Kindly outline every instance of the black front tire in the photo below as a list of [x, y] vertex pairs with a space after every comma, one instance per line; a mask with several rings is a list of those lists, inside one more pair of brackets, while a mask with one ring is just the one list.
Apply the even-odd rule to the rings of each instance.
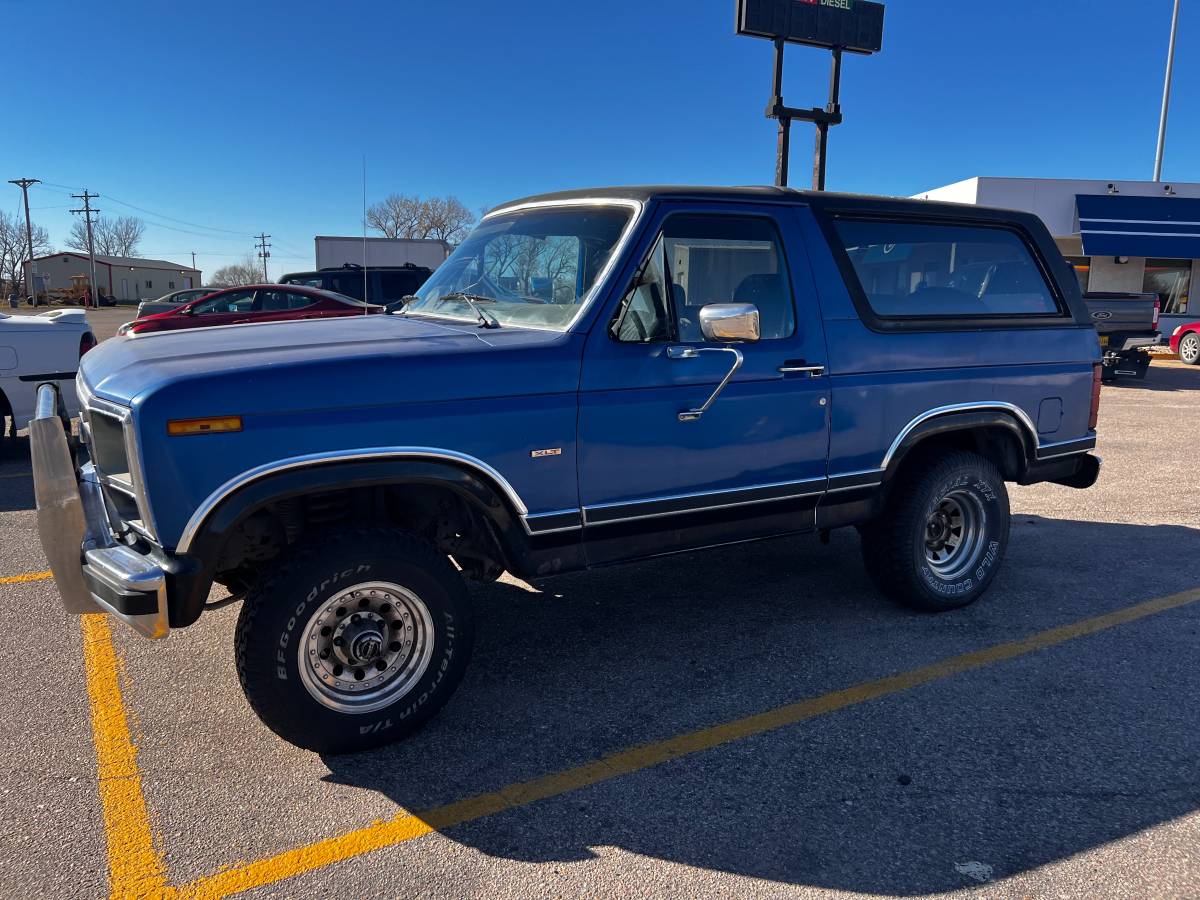
[[[447, 702], [461, 680], [470, 659], [473, 640], [473, 622], [469, 598], [461, 577], [444, 554], [416, 536], [388, 529], [370, 528], [346, 532], [289, 548], [286, 558], [249, 590], [240, 613], [236, 631], [236, 666], [244, 693], [259, 718], [280, 737], [297, 746], [322, 753], [356, 752], [394, 742], [417, 731]], [[375, 588], [394, 585], [393, 593], [415, 599], [428, 623], [422, 638], [428, 650], [418, 658], [416, 650], [394, 654], [397, 682], [391, 682], [391, 662], [380, 675], [383, 707], [355, 708], [365, 695], [339, 694], [336, 687], [323, 694], [321, 676], [313, 654], [312, 669], [301, 674], [301, 647], [310, 642], [328, 656], [333, 638], [316, 637], [329, 631], [316, 628], [318, 616], [335, 616], [329, 623], [347, 629], [358, 604], [344, 614], [341, 607], [359, 586]], [[378, 613], [368, 607], [365, 588], [362, 609], [379, 620], [387, 645], [390, 627], [402, 629], [398, 604], [372, 600]], [[346, 636], [371, 637], [357, 624]], [[368, 683], [377, 672], [366, 664]], [[382, 655], [376, 657], [382, 670], [387, 661]], [[338, 597], [336, 613], [328, 607]], [[351, 664], [345, 680], [353, 678]]]
[[1010, 525], [1009, 499], [1003, 478], [992, 463], [980, 455], [962, 451], [952, 451], [910, 463], [900, 475], [903, 481], [893, 487], [882, 516], [860, 529], [866, 570], [879, 590], [895, 602], [918, 610], [938, 612], [966, 607], [983, 595], [996, 575], [1008, 545]]

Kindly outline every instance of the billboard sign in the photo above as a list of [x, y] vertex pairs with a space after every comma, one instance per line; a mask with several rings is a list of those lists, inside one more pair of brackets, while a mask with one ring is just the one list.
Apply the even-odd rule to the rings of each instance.
[[773, 39], [780, 38], [788, 42], [829, 49], [838, 48], [854, 53], [871, 54], [882, 50], [883, 29], [885, 8], [883, 4], [866, 0], [736, 0], [737, 34]]

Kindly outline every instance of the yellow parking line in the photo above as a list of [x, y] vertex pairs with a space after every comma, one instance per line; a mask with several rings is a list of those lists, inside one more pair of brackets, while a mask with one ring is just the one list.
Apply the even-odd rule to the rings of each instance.
[[26, 583], [40, 581], [53, 578], [52, 572], [47, 571], [34, 572], [11, 576], [0, 577], [0, 585]]
[[156, 848], [141, 787], [141, 780], [118, 675], [118, 661], [107, 617], [101, 614], [89, 614], [81, 618], [86, 677], [91, 709], [92, 729], [96, 752], [99, 791], [107, 840], [111, 892], [113, 898], [162, 896], [167, 892], [166, 873], [162, 857]]
[[0, 473], [0, 480], [8, 479], [27, 478], [32, 478], [32, 472], [21, 472], [19, 473]]
[[418, 814], [405, 814], [257, 861], [238, 865], [190, 883], [178, 891], [179, 897], [223, 897], [273, 883], [460, 824], [524, 806], [673, 760], [972, 670], [1025, 655], [1159, 613], [1200, 601], [1200, 588], [1149, 601], [1107, 614], [1044, 631], [1023, 639], [951, 657], [934, 664], [700, 730], [618, 752], [571, 769], [468, 798]]

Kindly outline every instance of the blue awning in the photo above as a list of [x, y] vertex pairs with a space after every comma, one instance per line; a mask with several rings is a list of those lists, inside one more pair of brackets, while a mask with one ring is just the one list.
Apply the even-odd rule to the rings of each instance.
[[1125, 256], [1183, 259], [1200, 258], [1200, 199], [1173, 197], [1144, 197], [1116, 194], [1112, 195], [1077, 195], [1077, 209], [1084, 253], [1088, 255]]

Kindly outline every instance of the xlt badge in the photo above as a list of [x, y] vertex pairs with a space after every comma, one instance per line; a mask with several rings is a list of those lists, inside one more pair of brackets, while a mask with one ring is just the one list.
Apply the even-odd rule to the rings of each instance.
[[531, 451], [531, 457], [536, 459], [537, 458], [556, 456], [560, 456], [562, 451], [561, 448], [548, 448], [544, 449], [535, 449]]

